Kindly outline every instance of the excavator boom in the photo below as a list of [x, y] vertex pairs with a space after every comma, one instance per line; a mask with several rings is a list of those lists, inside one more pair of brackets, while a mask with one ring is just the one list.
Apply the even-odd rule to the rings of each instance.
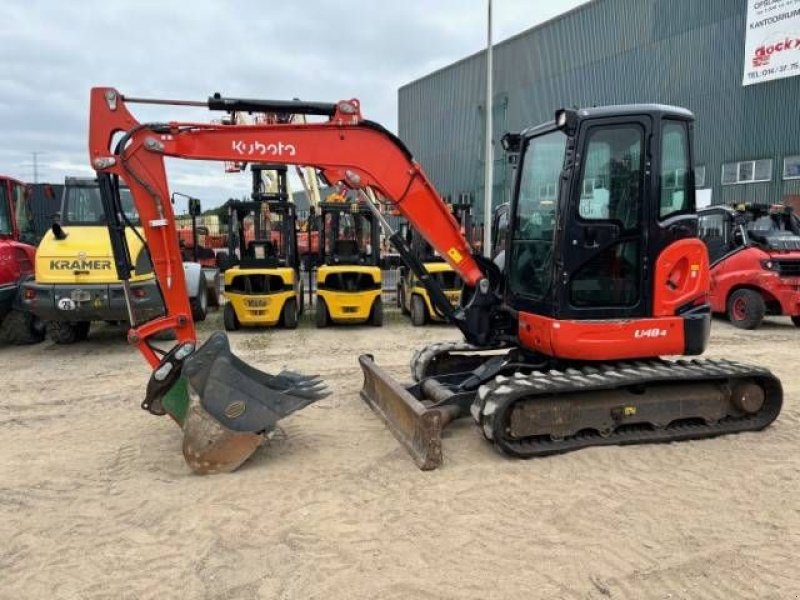
[[[233, 470], [241, 464], [275, 426], [277, 420], [326, 395], [320, 379], [287, 372], [274, 377], [250, 368], [232, 354], [226, 337], [219, 332], [198, 349], [183, 277], [183, 270], [164, 164], [165, 157], [226, 162], [301, 165], [321, 170], [327, 180], [358, 190], [370, 189], [391, 202], [472, 287], [476, 288], [486, 278], [450, 211], [402, 142], [378, 124], [362, 119], [359, 102], [354, 99], [333, 104], [232, 99], [213, 96], [205, 103], [125, 97], [113, 88], [95, 88], [91, 90], [89, 144], [91, 164], [98, 173], [118, 272], [124, 283], [130, 276], [130, 260], [124, 240], [124, 223], [117, 198], [120, 178], [128, 185], [138, 212], [166, 309], [164, 315], [146, 323], [132, 322], [128, 340], [141, 351], [153, 369], [143, 407], [154, 414], [169, 413], [184, 429], [184, 456], [194, 471], [203, 473]], [[294, 122], [290, 119], [245, 125], [186, 122], [139, 123], [127, 106], [135, 102], [182, 106], [206, 105], [210, 110], [266, 112], [326, 116], [323, 122]], [[178, 342], [165, 356], [152, 342], [153, 336], [164, 330], [175, 330]], [[455, 315], [440, 289], [440, 301]], [[416, 265], [420, 277], [425, 279], [424, 267]], [[467, 333], [466, 319], [462, 317], [459, 325]], [[394, 242], [403, 245], [399, 234]]]

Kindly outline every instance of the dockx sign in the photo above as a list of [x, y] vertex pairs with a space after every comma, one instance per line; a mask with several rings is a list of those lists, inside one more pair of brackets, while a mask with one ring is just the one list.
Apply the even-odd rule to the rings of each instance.
[[745, 39], [745, 51], [743, 85], [746, 86], [788, 77], [800, 75], [800, 0], [748, 0], [748, 8]]

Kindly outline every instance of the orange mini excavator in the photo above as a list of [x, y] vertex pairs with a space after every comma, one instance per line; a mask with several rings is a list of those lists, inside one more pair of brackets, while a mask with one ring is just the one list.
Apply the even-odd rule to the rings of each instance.
[[[441, 429], [452, 419], [471, 414], [485, 437], [504, 453], [522, 457], [546, 455], [597, 445], [685, 440], [763, 428], [777, 417], [783, 400], [780, 382], [768, 370], [725, 360], [663, 360], [662, 355], [696, 355], [705, 351], [710, 329], [708, 256], [704, 244], [698, 239], [692, 149], [692, 114], [684, 109], [658, 105], [633, 105], [557, 111], [554, 121], [503, 137], [504, 148], [520, 154], [505, 246], [493, 262], [473, 253], [445, 203], [403, 143], [380, 125], [362, 118], [359, 103], [353, 99], [333, 104], [234, 99], [215, 96], [201, 102], [129, 98], [108, 87], [91, 91], [90, 157], [100, 179], [119, 276], [125, 282], [130, 271], [118, 195], [121, 177], [134, 195], [167, 314], [145, 324], [132, 323], [129, 337], [153, 367], [143, 407], [156, 415], [168, 413], [184, 427], [184, 457], [197, 473], [232, 470], [247, 459], [280, 419], [325, 394], [321, 380], [288, 371], [272, 376], [250, 367], [232, 355], [224, 334], [216, 332], [199, 348], [191, 319], [164, 167], [164, 157], [220, 161], [287, 163], [318, 168], [327, 180], [355, 189], [385, 229], [397, 251], [427, 288], [433, 303], [464, 334], [464, 343], [434, 344], [415, 353], [411, 366], [415, 384], [407, 388], [396, 383], [366, 355], [359, 358], [365, 377], [362, 395], [424, 470], [441, 464]], [[305, 123], [216, 124], [183, 122], [138, 123], [127, 107], [136, 102], [204, 106], [212, 110], [318, 115], [321, 121]], [[392, 232], [366, 190], [389, 203], [450, 263], [465, 283], [460, 306], [453, 307], [398, 232]], [[151, 341], [155, 332], [174, 328], [179, 342], [163, 354]]]

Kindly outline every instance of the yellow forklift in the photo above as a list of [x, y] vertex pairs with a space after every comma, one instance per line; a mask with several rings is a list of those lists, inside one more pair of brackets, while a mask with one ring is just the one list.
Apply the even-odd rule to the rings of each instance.
[[299, 272], [299, 261], [297, 245], [295, 204], [289, 202], [286, 167], [282, 165], [252, 165], [253, 189], [250, 201], [231, 200], [227, 203], [229, 214], [228, 258], [224, 278], [224, 288], [227, 301], [223, 314], [224, 328], [230, 332], [242, 327], [259, 326], [269, 327], [278, 325], [291, 329], [296, 328], [303, 309], [303, 288]]
[[[397, 305], [405, 315], [409, 315], [414, 326], [423, 326], [430, 322], [444, 322], [444, 317], [435, 310], [425, 286], [406, 266], [401, 266], [398, 273], [397, 294]], [[413, 253], [424, 263], [425, 268], [444, 293], [453, 306], [457, 307], [460, 301], [462, 284], [461, 278], [443, 258], [434, 252], [431, 246], [415, 231], [406, 234]], [[462, 195], [458, 203], [447, 203], [470, 245], [474, 245], [473, 236], [472, 206], [467, 195]]]
[[315, 217], [319, 234], [319, 250], [316, 265], [316, 327], [324, 327], [331, 323], [361, 324], [366, 323], [375, 326], [383, 325], [382, 276], [380, 264], [380, 227], [369, 209], [343, 197], [338, 201], [321, 202], [318, 206], [319, 213]]

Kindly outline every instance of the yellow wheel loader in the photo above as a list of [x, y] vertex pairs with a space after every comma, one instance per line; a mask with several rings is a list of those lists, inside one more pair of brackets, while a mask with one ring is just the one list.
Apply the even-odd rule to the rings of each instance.
[[[118, 278], [98, 183], [95, 179], [66, 177], [59, 218], [43, 237], [36, 251], [35, 278], [23, 283], [22, 306], [45, 323], [48, 336], [57, 344], [70, 344], [87, 339], [92, 322], [126, 322], [132, 317], [145, 322], [164, 313], [162, 296], [153, 274], [153, 269], [137, 213], [128, 188], [120, 187], [121, 214], [126, 223], [125, 241], [133, 261], [133, 271], [127, 284]], [[184, 276], [193, 318], [197, 322], [205, 319], [209, 304], [209, 289], [204, 272], [198, 263], [183, 262]], [[126, 303], [125, 284], [130, 304]]]

